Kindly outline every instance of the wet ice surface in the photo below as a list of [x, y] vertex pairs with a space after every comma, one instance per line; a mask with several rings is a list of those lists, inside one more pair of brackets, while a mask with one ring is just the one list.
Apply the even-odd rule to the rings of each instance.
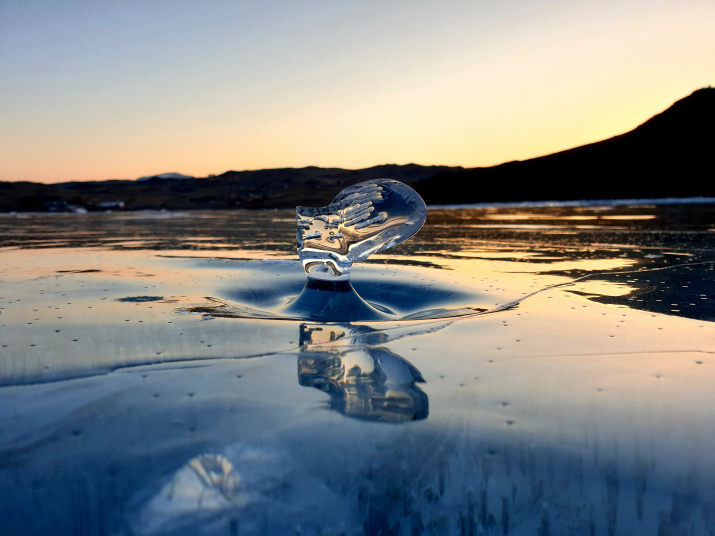
[[8, 534], [711, 534], [715, 521], [715, 396], [714, 219], [713, 206], [431, 211], [426, 226], [409, 241], [352, 269], [353, 285], [367, 301], [398, 311], [398, 320], [342, 323], [266, 317], [300, 292], [306, 278], [295, 254], [294, 219], [290, 212], [167, 214], [0, 216], [0, 517]]

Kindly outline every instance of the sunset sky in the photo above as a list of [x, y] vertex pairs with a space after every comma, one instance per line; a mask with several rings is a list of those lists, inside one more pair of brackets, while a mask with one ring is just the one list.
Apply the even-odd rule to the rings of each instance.
[[197, 176], [247, 169], [308, 166], [359, 168], [388, 163], [406, 163], [481, 166], [537, 156], [603, 139], [629, 130], [696, 89], [715, 84], [715, 0], [441, 0], [252, 0], [248, 1], [116, 0], [0, 0], [0, 180], [50, 182], [138, 177], [172, 171]]

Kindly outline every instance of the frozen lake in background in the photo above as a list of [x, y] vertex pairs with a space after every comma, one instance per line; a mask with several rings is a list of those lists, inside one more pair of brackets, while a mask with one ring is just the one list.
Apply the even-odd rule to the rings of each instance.
[[272, 318], [270, 314], [300, 292], [305, 278], [296, 255], [294, 211], [0, 215], [0, 517], [3, 534], [215, 535], [308, 534], [713, 535], [715, 529], [715, 203], [681, 205], [511, 207], [431, 209], [425, 227], [410, 240], [353, 268], [353, 286], [368, 301], [400, 312], [401, 321], [334, 323]]

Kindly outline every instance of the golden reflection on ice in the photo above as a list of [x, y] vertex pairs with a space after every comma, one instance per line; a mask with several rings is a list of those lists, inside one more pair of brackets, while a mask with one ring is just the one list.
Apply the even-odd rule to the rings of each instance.
[[619, 283], [607, 281], [591, 280], [587, 280], [585, 281], [581, 281], [570, 286], [569, 289], [582, 294], [597, 296], [626, 296], [635, 290], [635, 288], [625, 283]]
[[[547, 271], [551, 273], [578, 270], [582, 272], [624, 270], [632, 268], [638, 264], [637, 259], [627, 258], [593, 259], [577, 259], [571, 260], [567, 258], [546, 255], [536, 252], [506, 252], [495, 250], [465, 250], [457, 252], [450, 252], [448, 257], [436, 256], [424, 256], [421, 260], [461, 274], [472, 274], [479, 273], [483, 270], [497, 273], [508, 272], [515, 278], [519, 273], [530, 274]], [[399, 261], [402, 257], [396, 256], [392, 260]], [[438, 273], [434, 277], [441, 277]]]
[[636, 215], [630, 214], [632, 215], [604, 215], [599, 217], [605, 220], [613, 220], [632, 221], [637, 220], [641, 221], [646, 220], [655, 220], [657, 216], [650, 214], [652, 215]]

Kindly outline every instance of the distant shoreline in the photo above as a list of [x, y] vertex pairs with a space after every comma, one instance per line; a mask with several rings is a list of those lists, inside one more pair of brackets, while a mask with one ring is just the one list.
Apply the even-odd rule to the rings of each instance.
[[501, 208], [574, 207], [619, 206], [664, 205], [687, 204], [715, 204], [715, 197], [689, 197], [685, 198], [644, 198], [622, 199], [579, 200], [561, 201], [552, 200], [548, 201], [491, 202], [479, 203], [453, 204], [433, 204], [427, 205], [427, 209], [458, 209], [481, 208]]
[[[643, 198], [621, 199], [579, 200], [558, 201], [554, 200], [548, 201], [494, 202], [459, 204], [427, 205], [427, 210], [449, 210], [472, 209], [501, 208], [539, 208], [600, 207], [666, 205], [715, 205], [715, 197], [689, 197], [687, 198]], [[171, 213], [171, 214], [210, 211], [220, 212], [241, 210], [248, 211], [292, 211], [290, 207], [281, 207], [277, 208], [227, 208], [205, 209], [132, 209], [85, 212], [64, 212], [20, 211], [0, 212], [0, 216], [27, 216], [40, 215], [44, 216], [53, 215], [61, 216], [112, 213], [152, 214]]]

